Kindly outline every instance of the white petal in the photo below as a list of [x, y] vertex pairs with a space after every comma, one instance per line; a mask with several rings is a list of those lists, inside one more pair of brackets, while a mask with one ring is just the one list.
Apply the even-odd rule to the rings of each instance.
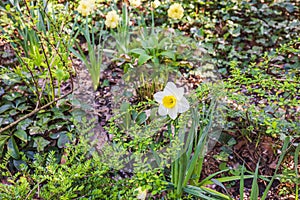
[[173, 94], [176, 98], [176, 99], [180, 100], [183, 96], [184, 92], [184, 88], [183, 87], [179, 88], [177, 88], [175, 84], [171, 82], [168, 82], [166, 85], [165, 89], [163, 90], [166, 92]]
[[159, 92], [155, 93], [153, 97], [154, 97], [155, 101], [156, 101], [161, 104], [162, 104], [162, 100], [164, 96], [166, 96], [165, 92]]
[[189, 108], [189, 106], [190, 108], [189, 103], [185, 97], [181, 97], [183, 98], [178, 102], [178, 112], [181, 113], [186, 112]]
[[164, 116], [168, 114], [168, 109], [166, 108], [161, 104], [160, 103], [158, 111], [159, 115]]
[[170, 109], [168, 109], [168, 113], [171, 119], [175, 120], [177, 116], [178, 111], [178, 107], [176, 105], [174, 108]]

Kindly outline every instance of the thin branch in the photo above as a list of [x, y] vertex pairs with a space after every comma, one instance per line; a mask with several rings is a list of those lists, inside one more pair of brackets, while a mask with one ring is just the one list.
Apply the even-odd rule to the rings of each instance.
[[53, 100], [45, 105], [39, 108], [34, 109], [31, 113], [25, 115], [12, 123], [1, 129], [0, 128], [0, 133], [1, 133], [16, 125], [20, 122], [30, 117], [35, 114], [41, 110], [42, 110], [48, 107], [54, 103], [64, 98], [73, 92], [71, 91], [73, 90], [70, 91], [62, 96], [58, 98]]

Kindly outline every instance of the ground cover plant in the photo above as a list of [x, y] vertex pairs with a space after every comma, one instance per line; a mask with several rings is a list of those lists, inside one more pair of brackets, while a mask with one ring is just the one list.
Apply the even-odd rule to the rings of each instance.
[[157, 1], [130, 0], [126, 1], [92, 0], [67, 1], [63, 0], [47, 0], [35, 1], [17, 0], [0, 2], [0, 199], [251, 199], [299, 199], [300, 99], [300, 1], [291, 1]]

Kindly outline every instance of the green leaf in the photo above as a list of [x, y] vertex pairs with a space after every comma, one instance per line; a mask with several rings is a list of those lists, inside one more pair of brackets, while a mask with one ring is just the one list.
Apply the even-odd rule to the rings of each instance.
[[259, 193], [259, 189], [257, 181], [258, 177], [259, 162], [258, 164], [257, 162], [257, 164], [253, 180], [251, 190], [250, 199], [253, 200], [258, 199]]
[[145, 63], [153, 57], [146, 54], [141, 54], [138, 59], [138, 65], [141, 65]]
[[2, 96], [5, 92], [3, 88], [1, 86], [0, 88], [0, 96]]
[[5, 112], [14, 106], [11, 104], [6, 104], [0, 107], [0, 114], [4, 113]]
[[240, 195], [240, 199], [244, 199], [244, 178], [245, 180], [244, 175], [245, 177], [244, 173], [245, 169], [244, 164], [243, 165], [241, 171], [240, 185], [239, 189]]
[[267, 196], [268, 192], [269, 191], [271, 187], [273, 182], [277, 176], [277, 172], [281, 163], [283, 160], [287, 152], [287, 149], [290, 141], [290, 137], [286, 137], [284, 141], [284, 142], [281, 152], [282, 152], [279, 158], [279, 160], [276, 167], [275, 171], [273, 175], [264, 192], [262, 198], [261, 196], [261, 200], [265, 200]]
[[[299, 153], [300, 149], [300, 145], [298, 143], [295, 151], [294, 162], [294, 163], [298, 163]], [[295, 193], [296, 199], [294, 200], [299, 200], [299, 184], [296, 184]], [[296, 177], [299, 177], [299, 175], [297, 167], [295, 167], [295, 171]]]
[[129, 109], [130, 111], [130, 104], [127, 102], [125, 102], [121, 104], [120, 108], [121, 114], [122, 112], [122, 117], [123, 123], [121, 124], [122, 126], [122, 128], [125, 128], [123, 129], [128, 130], [131, 124], [131, 115]]
[[134, 53], [139, 55], [146, 54], [147, 55], [146, 51], [145, 50], [140, 48], [135, 48], [137, 49], [133, 49], [129, 52], [132, 53]]
[[162, 55], [172, 59], [174, 62], [176, 59], [176, 57], [174, 52], [170, 51], [164, 51], [159, 54]]
[[66, 146], [64, 145], [70, 142], [70, 141], [68, 137], [65, 133], [62, 133], [59, 138], [57, 144], [59, 148], [62, 148]]
[[197, 197], [200, 197], [201, 199], [210, 200], [218, 200], [215, 198], [213, 198], [205, 195], [205, 191], [204, 191], [200, 188], [193, 186], [188, 185], [182, 189], [187, 193], [193, 195]]
[[140, 113], [137, 117], [136, 120], [137, 125], [138, 124], [141, 124], [145, 122], [147, 118], [147, 114], [146, 116], [145, 112]]
[[5, 95], [4, 98], [5, 99], [8, 101], [12, 102], [16, 99], [23, 96], [22, 95], [22, 94], [18, 92], [13, 92], [8, 95]]
[[221, 182], [216, 179], [211, 179], [212, 182], [215, 182], [213, 183], [221, 187], [227, 194], [228, 196], [229, 194], [226, 188]]
[[5, 8], [9, 13], [10, 11], [10, 4], [7, 4], [5, 7]]
[[9, 137], [11, 138], [8, 140], [7, 148], [8, 152], [13, 158], [18, 159], [19, 159], [20, 155], [19, 154], [19, 150], [17, 145], [13, 137]]
[[23, 141], [26, 142], [28, 141], [28, 137], [26, 132], [23, 130], [20, 129], [16, 131], [15, 130], [14, 135]]
[[33, 137], [34, 143], [33, 147], [37, 147], [38, 152], [39, 152], [43, 151], [46, 146], [50, 143], [49, 141], [41, 137], [35, 137], [34, 139]]
[[64, 74], [65, 74], [63, 70], [58, 68], [59, 69], [56, 69], [55, 73], [56, 77], [60, 83], [64, 78]]
[[30, 126], [33, 122], [34, 121], [28, 118], [24, 120], [20, 122], [19, 122], [16, 128], [19, 129], [26, 130], [29, 126], [29, 124]]
[[217, 191], [213, 190], [213, 189], [202, 186], [201, 185], [201, 189], [205, 191], [210, 194], [218, 197], [217, 199], [219, 200], [224, 199], [229, 200], [231, 199], [230, 196], [228, 196]]
[[32, 126], [34, 127], [30, 127], [29, 132], [30, 135], [34, 135], [42, 133], [44, 131], [38, 126]]
[[25, 162], [22, 160], [13, 160], [13, 163], [15, 167], [19, 170], [23, 170], [22, 169], [21, 165], [23, 164], [23, 165], [27, 166], [26, 162]]
[[3, 150], [4, 146], [5, 145], [7, 140], [10, 136], [6, 135], [0, 135], [0, 157], [2, 157]]
[[58, 139], [60, 136], [61, 132], [56, 132], [58, 133], [50, 133], [49, 136], [51, 139]]

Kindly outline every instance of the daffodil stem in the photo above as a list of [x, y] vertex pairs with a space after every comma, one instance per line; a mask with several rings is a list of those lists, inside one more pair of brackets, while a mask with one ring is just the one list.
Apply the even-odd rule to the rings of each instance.
[[172, 142], [172, 130], [171, 123], [172, 122], [168, 123], [168, 136], [171, 144]]
[[153, 35], [154, 31], [154, 27], [155, 25], [154, 18], [154, 9], [152, 9], [151, 12], [151, 18], [152, 22], [151, 27], [152, 28], [151, 32]]
[[[179, 154], [178, 153], [176, 160], [172, 163], [171, 170], [172, 177], [171, 180], [174, 185], [174, 192], [176, 196], [176, 197], [180, 198], [180, 197], [182, 194], [182, 189], [183, 185], [182, 185], [185, 172], [185, 161], [183, 157]], [[178, 125], [178, 118], [177, 118], [168, 124], [168, 129], [169, 135], [172, 134], [172, 123], [174, 127], [174, 136], [178, 136], [178, 130], [179, 132]], [[171, 138], [170, 136], [170, 139], [172, 142]]]

